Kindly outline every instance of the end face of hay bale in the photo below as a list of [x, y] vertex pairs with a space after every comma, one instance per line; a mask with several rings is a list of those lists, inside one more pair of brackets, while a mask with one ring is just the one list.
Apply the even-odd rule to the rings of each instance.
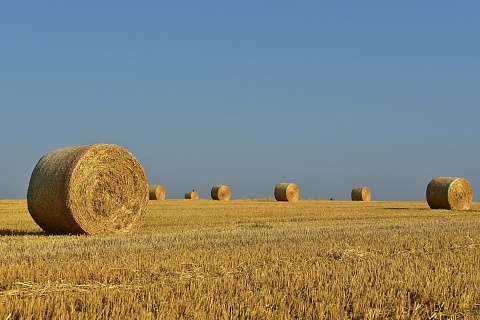
[[59, 234], [119, 234], [128, 233], [139, 228], [143, 222], [147, 210], [148, 200], [148, 182], [142, 166], [134, 156], [124, 148], [109, 144], [93, 144], [95, 145], [78, 146], [54, 150], [44, 155], [35, 166], [30, 179], [27, 196], [28, 209], [32, 217], [40, 227], [48, 233]]
[[351, 197], [352, 201], [370, 201], [371, 199], [371, 193], [369, 188], [365, 186], [361, 186], [363, 187], [357, 187], [352, 189], [351, 193]]
[[199, 195], [198, 192], [194, 191], [190, 191], [190, 192], [185, 193], [185, 199], [193, 200], [197, 200], [199, 199]]
[[226, 201], [230, 200], [231, 196], [231, 191], [229, 187], [225, 185], [215, 185], [211, 190], [211, 197], [213, 200]]
[[164, 187], [160, 185], [152, 185], [150, 186], [149, 187], [149, 199], [152, 200], [164, 200], [166, 196], [166, 191]]
[[469, 182], [465, 178], [451, 177], [435, 177], [428, 184], [426, 192], [427, 203], [431, 209], [463, 210], [468, 210], [471, 205], [473, 197], [473, 191]]
[[296, 184], [292, 183], [280, 183], [276, 185], [274, 192], [275, 199], [278, 201], [286, 201], [293, 202], [298, 200], [300, 192], [299, 189]]

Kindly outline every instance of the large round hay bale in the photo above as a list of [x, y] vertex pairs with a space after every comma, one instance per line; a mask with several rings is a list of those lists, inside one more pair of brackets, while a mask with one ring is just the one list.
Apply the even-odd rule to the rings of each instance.
[[215, 185], [211, 190], [211, 198], [214, 200], [226, 201], [230, 199], [231, 195], [231, 191], [229, 187], [224, 185]]
[[164, 200], [166, 196], [166, 191], [164, 187], [160, 185], [150, 185], [149, 188], [149, 199], [152, 200]]
[[300, 193], [299, 189], [296, 184], [292, 183], [280, 183], [276, 185], [274, 192], [275, 199], [278, 201], [287, 201], [291, 202], [296, 201], [299, 199], [299, 193]]
[[185, 199], [196, 200], [200, 199], [199, 198], [199, 193], [193, 190], [192, 191], [185, 193]]
[[426, 196], [428, 205], [432, 209], [464, 210], [469, 210], [473, 197], [473, 192], [470, 184], [465, 178], [451, 177], [434, 177], [429, 183], [426, 190]]
[[363, 186], [361, 187], [356, 187], [352, 189], [351, 193], [351, 197], [352, 201], [370, 201], [371, 199], [371, 194], [370, 190], [367, 186]]
[[148, 200], [148, 182], [142, 166], [130, 152], [119, 146], [108, 144], [95, 144], [91, 145], [69, 147], [52, 151], [44, 155], [38, 162], [32, 172], [28, 188], [27, 199], [28, 209], [32, 217], [41, 228], [48, 233], [57, 234], [119, 234], [128, 233], [139, 228], [143, 221], [147, 210]]

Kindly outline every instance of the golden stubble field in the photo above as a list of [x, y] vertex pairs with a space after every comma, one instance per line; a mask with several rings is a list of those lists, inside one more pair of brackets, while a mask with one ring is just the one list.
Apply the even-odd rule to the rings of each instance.
[[219, 202], [211, 200], [180, 200], [150, 201], [145, 225], [136, 234], [111, 236], [47, 236], [34, 222], [28, 213], [25, 200], [0, 200], [0, 319], [343, 319], [478, 319], [480, 313], [480, 203], [474, 203], [470, 211], [430, 210], [425, 202], [367, 202], [304, 200], [292, 203], [260, 199]]

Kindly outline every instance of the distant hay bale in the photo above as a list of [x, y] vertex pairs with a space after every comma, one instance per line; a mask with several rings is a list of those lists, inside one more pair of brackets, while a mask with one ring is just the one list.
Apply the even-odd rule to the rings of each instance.
[[367, 186], [363, 186], [361, 187], [356, 187], [352, 189], [351, 193], [351, 197], [352, 201], [370, 201], [371, 199], [371, 194], [370, 190]]
[[193, 190], [193, 191], [185, 193], [185, 199], [196, 200], [200, 199], [199, 198], [199, 196], [198, 192], [197, 192]]
[[230, 199], [231, 195], [231, 191], [229, 187], [224, 185], [215, 185], [211, 190], [211, 198], [214, 200], [226, 201]]
[[143, 222], [147, 210], [148, 200], [148, 182], [142, 166], [130, 152], [119, 146], [108, 144], [92, 144], [94, 145], [76, 146], [54, 150], [44, 155], [38, 162], [32, 172], [28, 188], [27, 199], [28, 210], [35, 221], [45, 232], [55, 234], [122, 234], [131, 232], [139, 228]]
[[300, 191], [296, 184], [292, 183], [280, 183], [276, 185], [274, 192], [275, 199], [278, 201], [286, 201], [293, 202], [298, 200]]
[[164, 187], [160, 185], [150, 185], [149, 188], [149, 200], [164, 200], [166, 196], [166, 191]]
[[473, 192], [470, 184], [465, 178], [451, 177], [434, 177], [429, 183], [426, 190], [426, 196], [428, 205], [432, 209], [464, 210], [469, 210], [473, 197]]

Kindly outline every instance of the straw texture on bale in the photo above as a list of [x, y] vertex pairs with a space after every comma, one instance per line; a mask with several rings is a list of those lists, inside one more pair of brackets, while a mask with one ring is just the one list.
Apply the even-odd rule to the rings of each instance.
[[38, 162], [32, 172], [28, 188], [27, 199], [28, 210], [35, 221], [45, 232], [55, 234], [122, 234], [131, 232], [139, 228], [143, 222], [147, 210], [148, 200], [148, 182], [142, 166], [130, 152], [119, 146], [108, 144], [94, 144], [90, 145], [69, 147], [52, 151], [44, 155]]
[[370, 190], [367, 186], [363, 186], [361, 187], [357, 187], [352, 189], [351, 193], [351, 197], [352, 201], [370, 201], [371, 199], [371, 194]]
[[469, 182], [465, 178], [451, 177], [435, 177], [428, 184], [426, 192], [427, 203], [431, 209], [465, 210], [469, 209], [471, 205], [473, 197], [473, 191]]
[[217, 200], [224, 201], [230, 200], [231, 195], [231, 191], [229, 187], [224, 185], [215, 185], [211, 190], [211, 197], [213, 200]]
[[297, 201], [299, 198], [300, 191], [296, 184], [292, 183], [280, 183], [276, 185], [274, 192], [275, 199], [278, 201], [288, 201], [290, 202]]
[[185, 193], [185, 199], [196, 200], [200, 199], [199, 198], [199, 196], [198, 192], [194, 191], [189, 192]]
[[149, 199], [152, 200], [164, 200], [166, 196], [166, 191], [164, 187], [160, 185], [150, 185], [149, 188]]

